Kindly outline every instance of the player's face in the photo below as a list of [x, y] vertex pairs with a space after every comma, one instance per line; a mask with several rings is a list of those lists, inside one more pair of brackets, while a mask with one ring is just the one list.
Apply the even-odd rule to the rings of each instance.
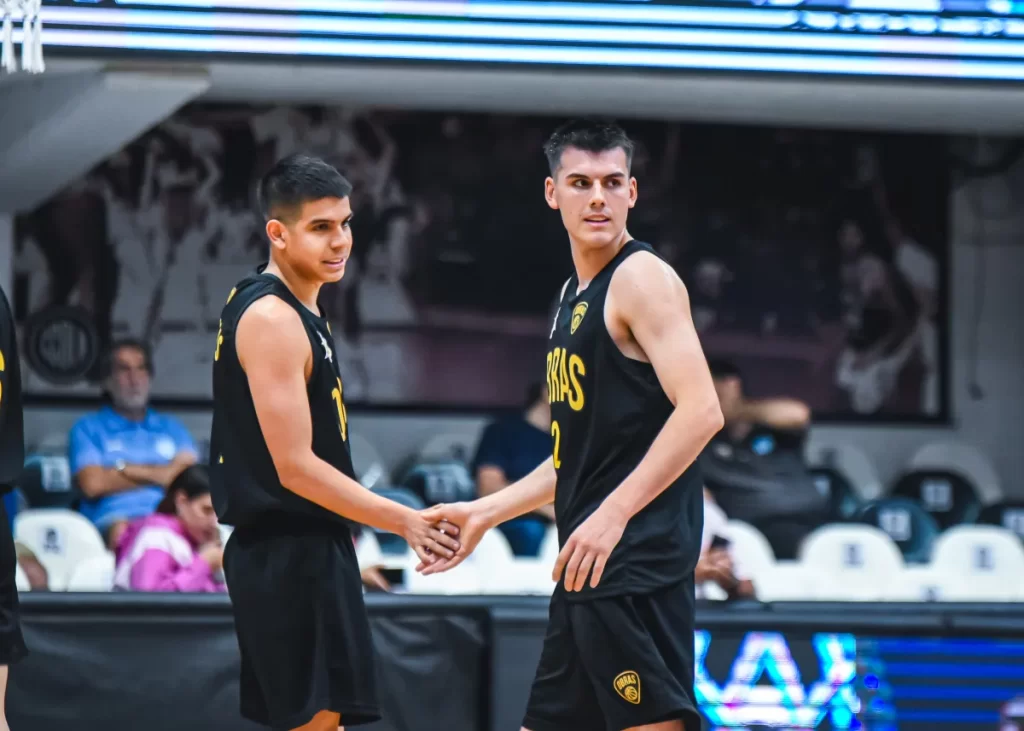
[[291, 267], [305, 279], [327, 283], [342, 280], [353, 244], [351, 228], [352, 212], [349, 198], [327, 198], [306, 202], [296, 217], [286, 222], [276, 219], [267, 223], [267, 233], [272, 245], [280, 252]]
[[147, 407], [150, 390], [150, 375], [145, 356], [138, 348], [125, 346], [118, 349], [112, 356], [110, 376], [108, 380], [107, 387], [115, 406], [120, 409], [134, 411]]
[[637, 181], [630, 177], [625, 150], [619, 148], [597, 153], [568, 147], [563, 153], [560, 166], [555, 175], [545, 180], [546, 199], [550, 207], [560, 211], [564, 225], [572, 240], [585, 246], [597, 248], [617, 243], [625, 230], [628, 212], [637, 202]]
[[183, 492], [179, 492], [176, 497], [175, 504], [177, 515], [188, 532], [195, 541], [201, 545], [214, 540], [218, 537], [218, 525], [210, 494], [201, 495], [190, 499]]

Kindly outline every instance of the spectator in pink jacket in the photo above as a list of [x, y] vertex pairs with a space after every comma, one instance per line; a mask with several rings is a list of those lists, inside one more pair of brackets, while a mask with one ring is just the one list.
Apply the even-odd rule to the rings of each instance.
[[221, 578], [223, 552], [216, 517], [212, 504], [207, 468], [201, 465], [194, 465], [182, 471], [169, 486], [155, 513], [131, 524], [119, 541], [116, 550], [115, 589], [154, 592], [221, 592], [226, 590]]

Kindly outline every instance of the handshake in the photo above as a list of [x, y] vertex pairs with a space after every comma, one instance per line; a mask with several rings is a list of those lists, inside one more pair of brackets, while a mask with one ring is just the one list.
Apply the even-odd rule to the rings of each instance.
[[486, 530], [492, 527], [476, 502], [437, 505], [421, 511], [409, 511], [401, 534], [420, 559], [416, 570], [426, 575], [450, 570], [466, 559], [477, 546]]
[[[476, 501], [438, 505], [419, 512], [409, 511], [401, 534], [421, 559], [415, 570], [425, 575], [444, 572], [462, 563], [475, 549], [486, 532], [500, 523], [487, 497]], [[553, 567], [552, 578], [555, 582], [564, 581], [566, 591], [581, 591], [588, 583], [593, 588], [599, 584], [611, 555], [621, 539], [627, 523], [627, 513], [606, 501], [576, 528], [564, 543]]]

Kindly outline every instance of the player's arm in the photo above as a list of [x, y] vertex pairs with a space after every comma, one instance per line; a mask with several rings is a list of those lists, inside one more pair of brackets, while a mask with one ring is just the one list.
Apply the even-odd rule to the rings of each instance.
[[650, 362], [665, 393], [675, 408], [639, 465], [608, 498], [610, 508], [623, 511], [630, 518], [644, 508], [683, 473], [693, 463], [710, 440], [725, 424], [711, 375], [692, 320], [688, 295], [682, 282], [670, 266], [652, 255], [641, 253], [629, 258], [619, 269], [613, 279], [610, 294], [613, 298], [613, 316], [620, 318]]
[[723, 426], [724, 420], [708, 366], [692, 321], [688, 296], [685, 287], [674, 271], [660, 259], [644, 252], [629, 257], [613, 274], [606, 307], [609, 324], [628, 333], [652, 365], [664, 392], [675, 407], [643, 459], [595, 512], [568, 539], [556, 562], [553, 576], [557, 582], [564, 571], [566, 589], [578, 591], [583, 588], [592, 569], [591, 586], [598, 586], [608, 557], [621, 537], [627, 522], [665, 490], [693, 463], [710, 440]]
[[450, 535], [445, 535], [418, 512], [375, 494], [318, 457], [312, 450], [313, 434], [307, 390], [307, 369], [311, 363], [312, 353], [306, 332], [296, 311], [278, 298], [267, 296], [252, 304], [239, 320], [235, 337], [236, 352], [247, 377], [260, 427], [282, 485], [300, 496], [352, 521], [402, 535], [423, 560], [433, 560], [432, 553], [450, 557], [460, 546]]
[[[186, 450], [177, 454], [168, 465], [152, 465], [126, 464], [123, 469], [108, 468], [98, 464], [90, 464], [79, 469], [76, 475], [79, 487], [86, 498], [94, 499], [148, 485], [156, 485], [167, 488], [182, 470], [196, 462], [195, 454]], [[87, 439], [83, 434], [80, 438]]]
[[553, 464], [553, 459], [549, 457], [533, 471], [521, 479], [496, 492], [471, 502], [437, 505], [425, 511], [424, 515], [432, 522], [444, 521], [458, 526], [461, 546], [453, 557], [437, 561], [431, 565], [422, 563], [416, 568], [425, 574], [438, 573], [455, 567], [471, 554], [485, 532], [504, 522], [539, 509], [552, 503], [555, 497], [556, 474]]

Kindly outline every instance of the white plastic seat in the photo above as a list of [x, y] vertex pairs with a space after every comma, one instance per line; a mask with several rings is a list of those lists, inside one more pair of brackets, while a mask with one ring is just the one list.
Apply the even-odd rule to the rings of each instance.
[[64, 590], [76, 564], [87, 559], [105, 554], [106, 550], [99, 532], [88, 520], [78, 513], [70, 510], [53, 508], [28, 510], [18, 514], [15, 519], [14, 530], [15, 539], [29, 548], [47, 571], [50, 589], [56, 591]]
[[831, 598], [836, 593], [833, 580], [818, 567], [793, 561], [785, 561], [772, 564], [763, 568], [760, 572], [754, 575], [752, 580], [759, 600], [767, 602], [792, 601], [813, 601]]
[[555, 525], [551, 524], [548, 528], [541, 543], [538, 555], [538, 560], [553, 569], [558, 556], [560, 552], [557, 529]]
[[737, 563], [742, 565], [745, 574], [754, 580], [776, 564], [776, 560], [773, 551], [768, 541], [760, 531], [745, 522], [732, 520], [727, 523], [728, 537], [731, 544], [730, 551]]
[[485, 594], [514, 595], [531, 595], [550, 596], [555, 588], [555, 582], [550, 578], [553, 566], [543, 563], [539, 559], [519, 557], [507, 564], [499, 571], [493, 571], [482, 565], [478, 568], [481, 581], [480, 591]]
[[113, 554], [108, 551], [103, 554], [91, 557], [76, 564], [65, 589], [72, 592], [109, 592], [113, 588], [115, 572], [115, 559]]
[[19, 592], [26, 592], [31, 591], [30, 583], [27, 575], [20, 565], [21, 564], [16, 564], [16, 587]]
[[378, 541], [373, 531], [368, 529], [363, 529], [360, 534], [356, 546], [356, 552], [357, 562], [361, 570], [368, 568], [385, 566], [387, 562], [385, 560]]
[[994, 526], [956, 526], [943, 533], [935, 543], [932, 556], [932, 566], [943, 578], [942, 591], [943, 599], [950, 601], [1013, 601], [1024, 600], [1024, 548], [1016, 534], [1006, 529]]
[[806, 538], [800, 550], [800, 560], [808, 567], [832, 578], [834, 582], [824, 599], [860, 601], [883, 601], [905, 568], [898, 548], [889, 536], [878, 528], [864, 525], [829, 525], [818, 529]]
[[501, 571], [515, 561], [515, 557], [505, 536], [499, 529], [492, 529], [485, 532], [468, 560], [473, 560], [482, 571], [493, 572]]
[[944, 578], [939, 571], [930, 565], [923, 566], [909, 566], [903, 571], [898, 580], [890, 585], [885, 600], [899, 602], [926, 602], [941, 601], [945, 599], [945, 585]]
[[426, 595], [448, 595], [481, 594], [482, 583], [478, 565], [469, 559], [465, 560], [453, 569], [442, 573], [425, 576], [417, 572], [415, 568], [419, 562], [414, 552], [410, 551], [404, 568], [405, 588], [408, 593]]

